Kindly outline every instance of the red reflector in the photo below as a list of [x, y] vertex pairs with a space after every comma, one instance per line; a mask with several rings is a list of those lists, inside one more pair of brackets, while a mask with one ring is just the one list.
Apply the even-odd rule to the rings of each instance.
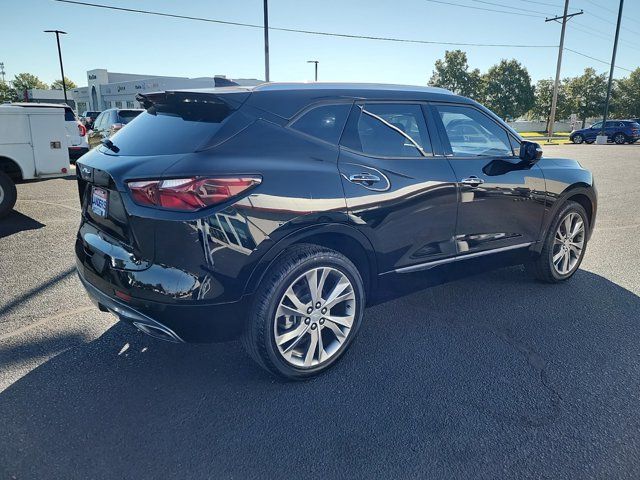
[[85, 126], [83, 124], [79, 123], [78, 122], [78, 127], [80, 136], [83, 137], [86, 135], [87, 130]]
[[61, 173], [67, 173], [67, 168], [63, 168], [65, 167], [61, 168]]
[[131, 296], [121, 291], [117, 290], [114, 291], [116, 296], [117, 297], [127, 302], [129, 302], [132, 298]]
[[261, 178], [256, 176], [205, 178], [200, 177], [190, 178], [136, 181], [128, 182], [128, 186], [131, 192], [134, 202], [143, 206], [151, 206], [180, 211], [196, 211], [206, 207], [222, 203], [261, 183]]

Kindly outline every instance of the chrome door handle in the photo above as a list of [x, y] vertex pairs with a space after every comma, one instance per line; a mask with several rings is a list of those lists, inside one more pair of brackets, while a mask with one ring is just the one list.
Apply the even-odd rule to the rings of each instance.
[[363, 183], [368, 184], [375, 183], [381, 181], [380, 177], [372, 174], [364, 173], [354, 174], [349, 176], [348, 179], [350, 182], [357, 183]]
[[475, 176], [470, 176], [470, 177], [463, 179], [460, 183], [465, 185], [472, 186], [474, 187], [484, 183], [484, 180]]

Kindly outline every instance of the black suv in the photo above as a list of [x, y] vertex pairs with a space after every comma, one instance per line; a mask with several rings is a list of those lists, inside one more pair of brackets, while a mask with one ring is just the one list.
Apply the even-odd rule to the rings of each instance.
[[421, 276], [439, 266], [508, 251], [546, 282], [566, 281], [578, 269], [594, 224], [597, 202], [592, 175], [573, 160], [542, 158], [538, 144], [526, 142], [490, 111], [473, 101], [436, 88], [356, 84], [291, 84], [266, 84], [251, 89], [231, 87], [192, 91], [170, 91], [138, 96], [147, 110], [98, 148], [83, 157], [77, 169], [83, 217], [75, 244], [79, 277], [96, 304], [149, 335], [177, 342], [208, 342], [242, 337], [250, 355], [267, 370], [287, 378], [305, 378], [324, 370], [338, 360], [356, 336], [366, 305], [373, 303], [388, 282]]

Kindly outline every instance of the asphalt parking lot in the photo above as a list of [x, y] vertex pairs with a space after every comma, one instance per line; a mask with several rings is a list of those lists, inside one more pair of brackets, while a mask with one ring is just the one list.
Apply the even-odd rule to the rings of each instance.
[[581, 269], [569, 283], [553, 286], [533, 282], [519, 266], [494, 270], [418, 292], [369, 309], [358, 340], [342, 361], [328, 373], [307, 383], [283, 383], [268, 376], [245, 355], [239, 343], [208, 345], [174, 345], [147, 338], [93, 308], [75, 276], [73, 246], [79, 214], [75, 181], [63, 179], [19, 186], [16, 212], [0, 224], [0, 478], [374, 478], [640, 478], [640, 148], [636, 146], [565, 145], [545, 148], [545, 154], [575, 158], [594, 172], [600, 197], [596, 229]]

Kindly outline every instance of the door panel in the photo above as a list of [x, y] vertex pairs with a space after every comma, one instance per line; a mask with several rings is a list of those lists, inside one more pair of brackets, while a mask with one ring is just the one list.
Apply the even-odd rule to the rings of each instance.
[[420, 104], [387, 104], [382, 107], [369, 104], [354, 106], [346, 127], [339, 159], [339, 167], [351, 220], [369, 237], [377, 253], [379, 271], [383, 273], [397, 269], [455, 255], [454, 235], [457, 205], [457, 192], [454, 174], [446, 158], [433, 155]]
[[479, 110], [467, 105], [436, 105], [443, 140], [460, 190], [460, 200], [455, 236], [458, 253], [463, 254], [536, 242], [539, 236], [545, 208], [546, 186], [540, 167], [521, 164], [519, 158], [514, 156], [509, 135], [498, 123]]
[[33, 149], [33, 156], [35, 163], [36, 176], [55, 173], [60, 174], [62, 170], [69, 169], [68, 142], [62, 114], [29, 114], [29, 120], [30, 124]]

